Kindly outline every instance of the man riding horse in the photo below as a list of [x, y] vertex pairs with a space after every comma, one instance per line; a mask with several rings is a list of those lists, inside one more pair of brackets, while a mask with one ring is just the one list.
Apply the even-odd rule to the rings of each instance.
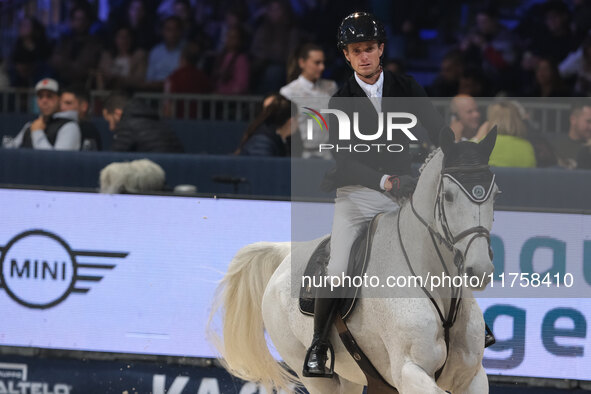
[[[325, 181], [336, 193], [330, 250], [330, 258], [326, 275], [339, 276], [347, 272], [350, 250], [364, 223], [379, 213], [398, 210], [399, 206], [394, 200], [411, 195], [417, 183], [411, 175], [411, 157], [409, 153], [409, 139], [401, 133], [388, 142], [384, 133], [373, 143], [400, 144], [403, 149], [399, 152], [389, 152], [386, 148], [373, 153], [356, 153], [343, 150], [332, 150], [337, 166], [328, 173]], [[376, 119], [379, 112], [387, 112], [388, 108], [381, 108], [387, 103], [382, 101], [382, 97], [426, 97], [425, 91], [412, 77], [383, 70], [381, 63], [386, 37], [382, 24], [371, 14], [358, 12], [347, 16], [342, 22], [338, 30], [337, 43], [354, 73], [333, 97], [328, 106], [346, 111], [341, 104], [344, 97], [368, 98], [366, 108], [361, 116], [366, 117], [368, 110]], [[331, 345], [328, 338], [338, 304], [337, 300], [343, 296], [342, 289], [319, 288], [315, 299], [314, 336], [304, 364], [303, 375], [307, 377], [333, 377], [333, 371], [326, 366], [328, 349]], [[419, 119], [428, 132], [432, 143], [437, 144], [439, 132], [444, 126], [443, 119], [426, 99], [425, 104], [417, 108]], [[338, 128], [329, 127], [331, 144], [338, 145]], [[488, 327], [484, 347], [492, 345], [495, 340]], [[364, 142], [351, 135], [351, 144]]]

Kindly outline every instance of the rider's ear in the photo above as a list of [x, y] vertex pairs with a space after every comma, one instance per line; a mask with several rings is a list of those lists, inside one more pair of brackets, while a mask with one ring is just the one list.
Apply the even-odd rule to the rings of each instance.
[[481, 152], [484, 157], [488, 160], [493, 149], [494, 148], [497, 136], [497, 126], [495, 125], [488, 133], [484, 139], [478, 144]]
[[452, 130], [448, 127], [443, 127], [440, 132], [439, 139], [440, 145], [442, 150], [445, 155], [448, 155], [452, 148], [455, 142], [455, 136]]

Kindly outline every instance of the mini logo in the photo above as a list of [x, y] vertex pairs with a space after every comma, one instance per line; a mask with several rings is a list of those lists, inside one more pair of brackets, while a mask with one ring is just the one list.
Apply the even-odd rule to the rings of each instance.
[[484, 187], [480, 185], [473, 186], [472, 193], [475, 199], [482, 199], [485, 195], [486, 192]]
[[[128, 252], [115, 252], [72, 250], [64, 240], [55, 234], [42, 230], [31, 230], [19, 234], [10, 240], [5, 247], [0, 247], [0, 289], [4, 289], [10, 298], [26, 307], [36, 309], [46, 309], [54, 306], [62, 302], [72, 293], [86, 294], [90, 289], [84, 283], [101, 281], [104, 275], [99, 273], [115, 268], [116, 265], [111, 263], [114, 258], [126, 258]], [[80, 257], [89, 259], [89, 261], [76, 261]]]

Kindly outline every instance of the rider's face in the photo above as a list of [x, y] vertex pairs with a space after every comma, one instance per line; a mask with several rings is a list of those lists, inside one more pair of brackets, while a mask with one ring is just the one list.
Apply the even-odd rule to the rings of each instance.
[[378, 45], [378, 41], [368, 41], [349, 44], [347, 46], [343, 51], [346, 58], [351, 64], [352, 68], [360, 75], [368, 75], [377, 71], [380, 65], [380, 58], [383, 53], [384, 47], [383, 43]]

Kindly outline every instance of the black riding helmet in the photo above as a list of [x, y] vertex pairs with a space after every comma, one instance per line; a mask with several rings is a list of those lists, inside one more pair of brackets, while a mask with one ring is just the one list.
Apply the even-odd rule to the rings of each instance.
[[337, 39], [337, 45], [339, 50], [342, 50], [346, 48], [347, 44], [374, 40], [378, 41], [378, 45], [386, 41], [386, 35], [385, 30], [381, 22], [376, 19], [372, 14], [364, 12], [357, 12], [345, 17], [338, 28]]

